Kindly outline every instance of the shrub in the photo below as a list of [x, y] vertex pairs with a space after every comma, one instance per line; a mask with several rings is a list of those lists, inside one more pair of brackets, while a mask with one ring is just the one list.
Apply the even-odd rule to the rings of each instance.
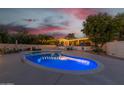
[[93, 50], [93, 52], [100, 54], [98, 53], [104, 53], [104, 52], [101, 48], [97, 47], [96, 46]]

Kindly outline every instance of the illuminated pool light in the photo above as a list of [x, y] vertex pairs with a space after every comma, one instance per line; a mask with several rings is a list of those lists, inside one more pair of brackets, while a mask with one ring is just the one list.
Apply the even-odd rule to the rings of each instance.
[[[47, 59], [55, 60], [71, 60], [79, 62], [86, 65], [89, 65], [91, 63], [89, 61], [82, 59], [78, 59], [64, 56], [60, 56], [62, 57], [41, 57], [37, 59], [38, 64], [39, 63], [43, 61], [42, 60], [49, 60]], [[48, 61], [44, 61], [46, 62]], [[51, 62], [53, 62], [52, 60]], [[61, 61], [63, 62], [65, 61]]]
[[88, 65], [90, 64], [90, 62], [86, 60], [73, 58], [64, 56], [62, 56], [61, 55], [60, 60], [71, 60], [79, 62], [83, 64]]
[[64, 73], [73, 74], [78, 74], [91, 73], [98, 71], [98, 69], [101, 69], [101, 64], [93, 60], [85, 58], [78, 57], [65, 55], [59, 55], [57, 56], [49, 54], [28, 54], [27, 56], [26, 54], [24, 58], [26, 62], [34, 66], [36, 66], [43, 69], [47, 69], [52, 71]]

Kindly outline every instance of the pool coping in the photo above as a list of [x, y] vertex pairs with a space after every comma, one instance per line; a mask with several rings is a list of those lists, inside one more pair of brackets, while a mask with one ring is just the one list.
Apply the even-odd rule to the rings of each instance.
[[[86, 70], [84, 71], [84, 70], [76, 71], [76, 70], [75, 71], [74, 70], [72, 71], [72, 70], [60, 70], [60, 69], [56, 69], [56, 68], [49, 68], [49, 67], [46, 67], [38, 64], [40, 64], [34, 63], [31, 61], [27, 59], [27, 60], [25, 56], [27, 54], [31, 53], [31, 52], [27, 52], [27, 53], [23, 54], [22, 59], [22, 61], [32, 66], [36, 67], [37, 68], [41, 69], [41, 70], [48, 70], [48, 71], [57, 72], [57, 73], [61, 73], [61, 74], [72, 74], [72, 75], [85, 75], [85, 74], [94, 74], [99, 72], [102, 71], [102, 69], [104, 68], [104, 65], [101, 63], [95, 60], [90, 58], [86, 58], [86, 59], [89, 59], [95, 61], [97, 63], [98, 66], [98, 68], [95, 69], [92, 69], [92, 70]], [[73, 56], [72, 54], [71, 56]], [[67, 55], [67, 54], [66, 54]], [[69, 55], [70, 56], [70, 55]], [[85, 57], [84, 58], [85, 58]]]

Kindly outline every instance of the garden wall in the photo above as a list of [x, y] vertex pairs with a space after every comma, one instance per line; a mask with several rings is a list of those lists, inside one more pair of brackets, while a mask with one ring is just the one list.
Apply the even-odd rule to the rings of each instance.
[[36, 45], [22, 44], [0, 44], [0, 48], [10, 48], [8, 49], [15, 48], [23, 49], [26, 48], [32, 48], [32, 47], [44, 49], [48, 49], [52, 48], [50, 49], [56, 48], [56, 45]]
[[105, 49], [106, 47], [106, 51], [108, 55], [114, 56], [122, 58], [124, 58], [124, 41], [115, 41], [113, 42], [109, 42], [107, 43]]

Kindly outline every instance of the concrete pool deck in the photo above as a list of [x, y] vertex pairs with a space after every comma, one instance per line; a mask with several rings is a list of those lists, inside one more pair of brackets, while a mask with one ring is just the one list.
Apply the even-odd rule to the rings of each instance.
[[93, 54], [87, 53], [80, 51], [63, 51], [63, 53], [67, 54], [72, 55], [89, 58], [93, 59], [100, 62], [104, 65], [104, 67], [102, 71], [94, 74], [80, 75], [74, 75], [64, 74], [48, 71], [50, 70], [42, 70], [34, 67], [28, 64], [23, 63], [21, 60], [21, 53], [10, 54], [2, 56], [0, 56], [0, 84], [7, 84], [24, 85], [51, 85], [55, 84], [60, 85], [95, 85], [93, 84], [101, 85], [105, 84], [103, 85], [119, 84], [124, 84], [124, 60], [122, 60], [106, 56], [102, 56]]

